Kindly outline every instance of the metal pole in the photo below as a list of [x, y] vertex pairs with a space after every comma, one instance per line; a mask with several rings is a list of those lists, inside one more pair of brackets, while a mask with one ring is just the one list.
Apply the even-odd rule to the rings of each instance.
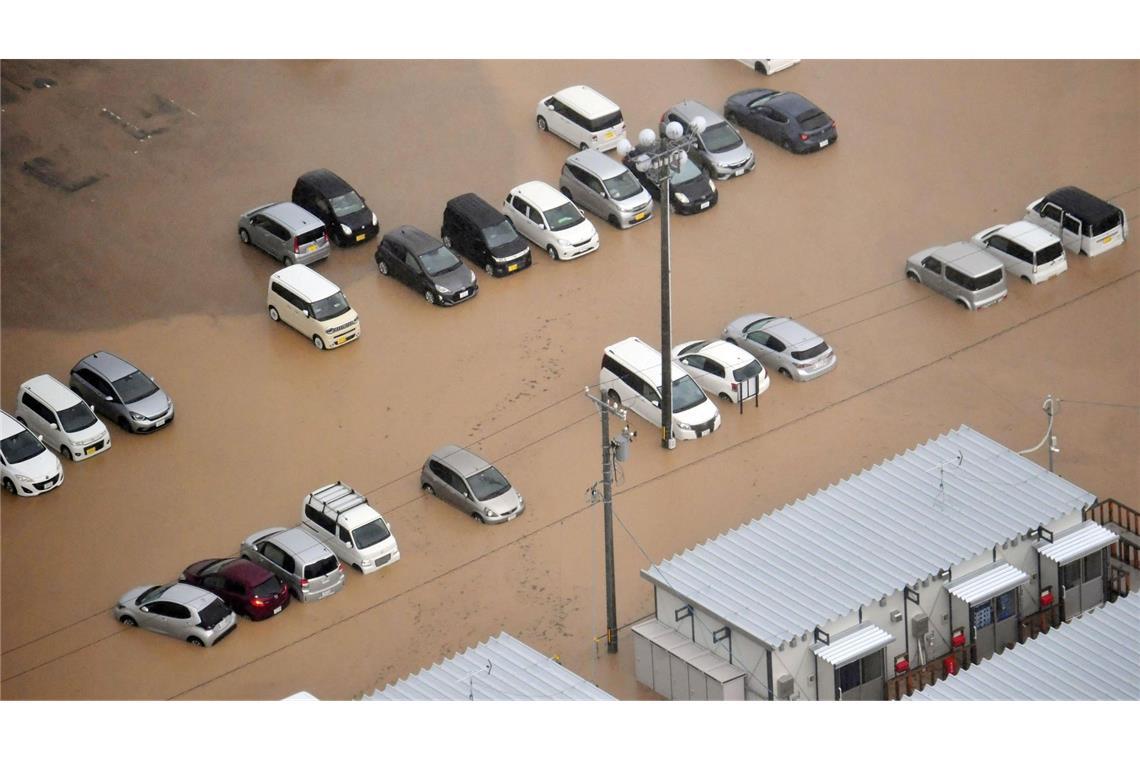
[[671, 322], [671, 298], [670, 213], [670, 195], [671, 159], [667, 157], [665, 161], [663, 178], [660, 184], [661, 214], [661, 305], [662, 405], [661, 413], [662, 427], [662, 447], [668, 449], [676, 448], [676, 443], [672, 429]]
[[612, 454], [609, 433], [609, 407], [603, 403], [601, 410], [604, 523], [606, 604], [607, 624], [607, 651], [615, 654], [618, 650], [615, 581], [614, 572], [612, 481]]

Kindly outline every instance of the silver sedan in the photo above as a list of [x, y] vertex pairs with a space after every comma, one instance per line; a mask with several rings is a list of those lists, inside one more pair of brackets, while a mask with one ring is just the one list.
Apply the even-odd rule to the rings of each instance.
[[837, 359], [835, 352], [820, 336], [790, 318], [755, 313], [740, 317], [729, 324], [723, 331], [723, 338], [728, 342], [739, 346], [755, 356], [770, 372], [775, 371], [791, 379], [802, 381], [814, 379], [834, 369]]
[[113, 608], [112, 613], [118, 621], [130, 627], [136, 626], [181, 639], [199, 647], [212, 646], [234, 630], [237, 623], [236, 614], [217, 596], [211, 592], [185, 583], [170, 583], [163, 585], [137, 587], [126, 593]]

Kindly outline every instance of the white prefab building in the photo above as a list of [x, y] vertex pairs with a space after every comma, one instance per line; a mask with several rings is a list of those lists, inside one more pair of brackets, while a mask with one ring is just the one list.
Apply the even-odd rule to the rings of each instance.
[[924, 700], [1140, 700], [1140, 594], [1133, 593], [1113, 603], [1087, 612], [1063, 626], [998, 657], [983, 667], [975, 668], [916, 693], [912, 698]]
[[500, 701], [577, 700], [614, 700], [612, 696], [572, 672], [557, 662], [503, 632], [489, 640], [384, 688], [362, 697], [363, 701], [458, 701], [477, 700]]
[[1043, 609], [1059, 621], [1101, 604], [1107, 595], [1108, 547], [1119, 537], [1098, 524], [1083, 521], [1082, 510], [1094, 504], [1095, 496], [975, 431], [963, 426], [641, 572], [654, 587], [655, 615], [633, 627], [638, 681], [673, 699], [884, 699], [886, 682], [898, 674], [976, 663], [1018, 642], [1022, 623]]

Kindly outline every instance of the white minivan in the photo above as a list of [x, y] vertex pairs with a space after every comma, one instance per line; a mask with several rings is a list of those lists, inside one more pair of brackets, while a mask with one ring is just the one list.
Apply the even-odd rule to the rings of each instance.
[[366, 575], [400, 560], [400, 554], [397, 543], [386, 520], [370, 505], [364, 495], [339, 481], [318, 488], [305, 497], [302, 506], [302, 526], [318, 537], [339, 559]]
[[1036, 225], [1026, 221], [1020, 221], [1011, 224], [999, 225], [985, 229], [974, 236], [973, 241], [984, 248], [1002, 263], [1010, 274], [1032, 284], [1038, 284], [1067, 271], [1067, 261], [1061, 242], [1055, 235]]
[[46, 448], [39, 438], [6, 412], [0, 411], [0, 479], [5, 490], [14, 495], [35, 496], [58, 487], [64, 480], [62, 467], [58, 458]]
[[539, 129], [555, 134], [581, 150], [592, 149], [605, 151], [615, 147], [625, 137], [626, 131], [622, 113], [618, 105], [588, 86], [577, 85], [568, 87], [542, 99], [537, 105], [536, 122]]
[[1071, 251], [1092, 257], [1123, 244], [1129, 233], [1128, 217], [1121, 208], [1099, 198], [1077, 187], [1067, 186], [1058, 189], [1034, 201], [1027, 206], [1024, 219], [1049, 231], [1060, 239], [1064, 247]]
[[[636, 337], [630, 337], [608, 347], [604, 351], [599, 378], [600, 391], [610, 403], [621, 404], [656, 426], [661, 426], [661, 396], [660, 387], [662, 363], [661, 353]], [[720, 427], [721, 419], [718, 410], [693, 379], [679, 363], [672, 361], [671, 365], [673, 413], [672, 422], [673, 435], [678, 439], [694, 439], [710, 434]]]
[[359, 318], [339, 288], [323, 276], [303, 264], [297, 264], [273, 273], [270, 278], [267, 299], [268, 313], [271, 320], [284, 322], [309, 338], [318, 349], [332, 349], [354, 340], [360, 336]]
[[15, 410], [16, 418], [33, 432], [39, 435], [48, 448], [73, 461], [86, 459], [110, 448], [111, 442], [107, 427], [95, 415], [93, 408], [67, 387], [49, 375], [45, 374], [30, 379], [20, 386]]
[[600, 241], [597, 231], [571, 200], [550, 185], [540, 181], [531, 181], [513, 188], [504, 200], [503, 211], [517, 231], [536, 245], [546, 251], [552, 260], [569, 260], [592, 252], [598, 249]]

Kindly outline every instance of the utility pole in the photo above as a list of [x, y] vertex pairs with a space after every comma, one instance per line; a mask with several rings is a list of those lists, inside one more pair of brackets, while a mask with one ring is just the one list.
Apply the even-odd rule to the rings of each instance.
[[661, 202], [660, 207], [661, 307], [662, 405], [661, 413], [662, 421], [662, 448], [675, 449], [676, 442], [672, 429], [672, 380], [671, 369], [672, 361], [671, 342], [671, 278], [670, 197], [671, 171], [662, 171], [659, 185]]
[[628, 456], [628, 444], [635, 435], [626, 427], [617, 441], [611, 441], [609, 431], [609, 418], [611, 414], [618, 416], [624, 423], [626, 419], [626, 410], [613, 407], [603, 400], [590, 395], [588, 386], [585, 394], [597, 407], [601, 416], [602, 472], [605, 560], [606, 609], [607, 625], [606, 629], [607, 651], [614, 654], [618, 651], [615, 578], [613, 539], [613, 507], [612, 503], [613, 461], [615, 454], [618, 461], [624, 461]]

